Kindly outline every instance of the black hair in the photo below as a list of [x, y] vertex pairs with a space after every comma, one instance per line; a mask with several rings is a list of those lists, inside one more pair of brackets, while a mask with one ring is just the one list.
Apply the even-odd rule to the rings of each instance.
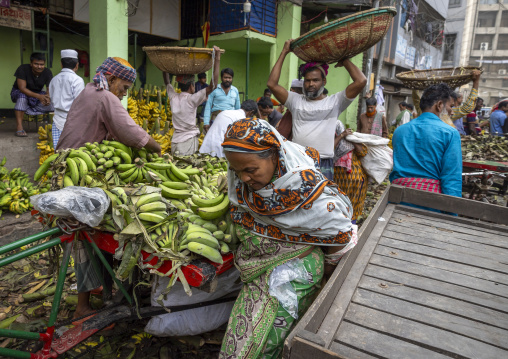
[[377, 101], [376, 98], [372, 97], [371, 97], [366, 100], [366, 106], [375, 106], [377, 105]]
[[206, 73], [199, 73], [197, 76], [198, 79], [202, 79], [205, 78], [205, 80], [207, 76]]
[[262, 97], [258, 102], [257, 105], [265, 109], [268, 108], [273, 108], [273, 104], [270, 98], [266, 97]]
[[460, 97], [462, 97], [462, 94], [454, 91], [452, 91], [450, 95], [450, 97], [454, 99], [455, 100], [459, 98]]
[[275, 147], [271, 147], [270, 149], [260, 152], [256, 152], [259, 158], [265, 159], [275, 157], [278, 153], [278, 149]]
[[190, 86], [194, 84], [194, 82], [184, 83], [180, 83], [179, 81], [178, 85], [179, 89], [183, 92], [185, 92], [189, 90]]
[[478, 103], [480, 101], [484, 102], [484, 99], [480, 97], [478, 97], [477, 100]]
[[268, 88], [266, 88], [263, 93], [269, 92], [272, 93], [272, 91]]
[[411, 110], [414, 110], [414, 106], [412, 104], [406, 103], [405, 108], [406, 106], [409, 110], [413, 111]]
[[241, 109], [242, 109], [246, 112], [252, 112], [257, 113], [258, 107], [257, 103], [253, 100], [245, 100], [241, 105]]
[[221, 74], [221, 78], [225, 75], [223, 74], [228, 74], [232, 77], [234, 77], [234, 71], [230, 68], [224, 68], [225, 69], [222, 69]]
[[46, 61], [46, 57], [43, 53], [35, 52], [30, 55], [30, 62], [33, 62], [35, 60]]
[[407, 107], [408, 103], [407, 103], [404, 101], [403, 101], [399, 103], [400, 106]]
[[445, 103], [449, 101], [453, 96], [454, 92], [447, 84], [442, 83], [430, 86], [424, 91], [422, 96], [420, 100], [420, 107], [422, 111], [430, 109], [433, 105], [439, 101], [443, 101]]
[[74, 58], [61, 58], [61, 62], [62, 68], [73, 69], [75, 68], [78, 63], [78, 59]]
[[304, 78], [306, 74], [310, 72], [318, 70], [321, 75], [322, 79], [325, 80], [326, 78], [325, 74], [317, 67], [309, 67], [303, 71], [302, 75]]
[[499, 103], [498, 108], [498, 109], [502, 109], [500, 108], [504, 107], [508, 106], [508, 101], [503, 101]]
[[323, 93], [325, 95], [326, 95], [330, 92], [325, 88], [324, 88]]

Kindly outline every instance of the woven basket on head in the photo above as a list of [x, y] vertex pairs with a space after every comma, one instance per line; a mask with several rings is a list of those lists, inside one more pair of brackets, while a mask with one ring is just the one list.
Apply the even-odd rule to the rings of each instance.
[[469, 66], [467, 67], [455, 67], [435, 69], [425, 70], [414, 70], [397, 74], [396, 78], [400, 80], [407, 88], [415, 90], [423, 90], [429, 87], [429, 86], [441, 83], [446, 83], [453, 89], [469, 83], [472, 79], [472, 71], [475, 70], [484, 71], [478, 67]]
[[291, 44], [291, 50], [302, 60], [306, 62], [314, 61], [319, 62], [334, 63], [354, 56], [365, 51], [376, 44], [384, 37], [390, 26], [393, 18], [397, 13], [394, 7], [382, 7], [376, 9], [365, 11], [336, 20], [321, 26], [305, 34], [294, 40]]
[[[213, 63], [212, 53], [213, 49], [206, 48], [172, 47], [154, 46], [149, 47], [143, 47], [143, 49], [147, 54], [151, 62], [160, 70], [175, 75], [193, 75], [207, 71], [211, 68]], [[224, 50], [219, 50], [223, 53], [224, 53]]]

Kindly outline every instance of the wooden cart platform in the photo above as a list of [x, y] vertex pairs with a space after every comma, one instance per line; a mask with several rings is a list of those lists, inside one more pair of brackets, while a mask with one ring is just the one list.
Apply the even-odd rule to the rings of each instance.
[[[345, 256], [315, 301], [286, 340], [284, 350], [284, 358], [416, 358], [508, 358], [508, 226], [508, 208], [396, 186], [391, 186], [384, 194], [361, 229], [357, 246]], [[400, 203], [428, 206], [478, 219], [469, 219], [406, 206]]]

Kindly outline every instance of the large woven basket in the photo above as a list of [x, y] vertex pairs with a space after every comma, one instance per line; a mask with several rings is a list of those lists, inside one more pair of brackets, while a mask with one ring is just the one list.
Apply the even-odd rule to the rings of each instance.
[[[208, 71], [213, 66], [212, 49], [206, 48], [172, 47], [152, 46], [150, 47], [143, 47], [143, 49], [147, 54], [151, 62], [160, 70], [175, 75], [192, 75]], [[224, 54], [224, 49], [220, 51]]]
[[454, 67], [425, 70], [414, 70], [397, 74], [396, 78], [400, 80], [407, 88], [415, 90], [423, 90], [432, 85], [440, 83], [446, 83], [452, 88], [460, 87], [472, 81], [472, 71], [475, 70], [484, 71], [478, 67], [469, 66], [467, 67]]
[[302, 60], [306, 62], [314, 61], [319, 62], [334, 63], [354, 56], [365, 51], [373, 46], [383, 38], [390, 27], [393, 18], [397, 13], [394, 7], [382, 7], [376, 9], [365, 11], [336, 20], [321, 26], [301, 36], [293, 41], [291, 45], [291, 50]]

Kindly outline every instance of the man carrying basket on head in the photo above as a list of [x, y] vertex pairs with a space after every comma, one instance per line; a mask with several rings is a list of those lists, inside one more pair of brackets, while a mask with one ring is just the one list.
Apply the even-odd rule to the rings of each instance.
[[198, 139], [200, 132], [196, 122], [197, 109], [217, 87], [219, 77], [220, 61], [220, 49], [214, 45], [215, 56], [213, 74], [213, 82], [207, 87], [195, 92], [194, 75], [181, 75], [176, 77], [181, 93], [176, 93], [170, 82], [168, 73], [164, 72], [163, 75], [165, 83], [173, 117], [173, 124], [175, 131], [172, 138], [171, 149], [172, 154], [177, 152], [181, 155], [191, 155], [198, 151], [199, 144]]
[[286, 56], [291, 52], [290, 45], [292, 40], [287, 40], [279, 58], [271, 72], [267, 85], [278, 101], [286, 106], [293, 116], [292, 133], [292, 140], [300, 145], [314, 148], [319, 151], [321, 163], [320, 162], [321, 171], [328, 179], [333, 181], [334, 171], [333, 157], [334, 153], [334, 140], [337, 117], [346, 109], [365, 86], [367, 81], [365, 75], [348, 59], [341, 62], [350, 75], [353, 81], [346, 89], [338, 93], [328, 96], [323, 93], [328, 72], [328, 64], [312, 62], [306, 64], [303, 68], [304, 83], [303, 88], [303, 95], [288, 91], [278, 83], [280, 78], [281, 69]]

